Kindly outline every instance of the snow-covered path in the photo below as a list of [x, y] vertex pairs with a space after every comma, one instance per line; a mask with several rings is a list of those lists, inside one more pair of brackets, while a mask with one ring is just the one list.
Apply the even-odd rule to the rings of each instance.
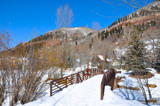
[[104, 98], [101, 102], [100, 97], [100, 84], [102, 79], [102, 75], [98, 75], [98, 76], [93, 77], [82, 83], [70, 86], [67, 88], [66, 88], [60, 92], [56, 94], [51, 97], [49, 97], [49, 94], [48, 94], [42, 98], [36, 101], [27, 104], [24, 106], [118, 106], [141, 106], [142, 104], [136, 101], [129, 100], [125, 100], [114, 94], [110, 89], [110, 87], [106, 86], [105, 91]]

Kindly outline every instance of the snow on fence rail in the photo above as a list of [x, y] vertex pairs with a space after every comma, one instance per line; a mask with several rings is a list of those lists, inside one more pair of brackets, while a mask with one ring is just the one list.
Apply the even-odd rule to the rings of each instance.
[[78, 72], [62, 78], [53, 80], [50, 82], [50, 96], [51, 96], [57, 92], [60, 91], [65, 88], [73, 84], [83, 82], [84, 80], [88, 80], [87, 79], [92, 77], [96, 75], [103, 74], [104, 74], [104, 71], [101, 70], [96, 68], [91, 68], [93, 69], [87, 69], [83, 71]]
[[102, 79], [101, 86], [101, 95], [100, 99], [103, 100], [104, 92], [105, 86], [107, 85], [111, 86], [111, 90], [115, 89], [114, 88], [114, 84], [116, 83], [115, 80], [116, 70], [114, 69], [107, 69], [109, 70], [105, 72]]

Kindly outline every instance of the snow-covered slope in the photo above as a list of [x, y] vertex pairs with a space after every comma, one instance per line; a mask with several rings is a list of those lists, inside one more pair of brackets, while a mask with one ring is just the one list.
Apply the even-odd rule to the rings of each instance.
[[100, 84], [102, 79], [102, 75], [98, 75], [98, 76], [93, 77], [87, 80], [82, 83], [74, 85], [68, 87], [56, 94], [51, 97], [49, 97], [49, 90], [45, 93], [47, 93], [47, 95], [40, 99], [36, 101], [29, 103], [23, 106], [118, 106], [139, 106], [144, 105], [136, 101], [131, 100], [127, 100], [123, 99], [115, 94], [111, 91], [109, 86], [106, 86], [104, 98], [101, 102], [100, 97]]
[[68, 37], [73, 36], [86, 36], [90, 34], [90, 33], [94, 33], [98, 32], [98, 31], [85, 27], [75, 27], [73, 28], [62, 28], [55, 30], [50, 31], [44, 34], [44, 35], [48, 35], [46, 34], [51, 35], [56, 35], [56, 34], [61, 32], [63, 34], [67, 34]]

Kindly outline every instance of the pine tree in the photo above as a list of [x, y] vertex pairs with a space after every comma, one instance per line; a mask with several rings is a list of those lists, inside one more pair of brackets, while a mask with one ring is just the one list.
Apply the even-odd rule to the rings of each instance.
[[155, 63], [157, 71], [160, 72], [160, 46], [158, 46], [157, 50], [158, 54], [157, 53], [156, 65]]
[[126, 66], [128, 70], [131, 70], [133, 75], [143, 75], [147, 73], [149, 71], [145, 68], [147, 68], [147, 62], [148, 58], [146, 56], [147, 53], [146, 52], [145, 46], [143, 42], [140, 41], [138, 36], [134, 34], [132, 37], [132, 39], [130, 43], [129, 42], [129, 47], [128, 51], [127, 58]]

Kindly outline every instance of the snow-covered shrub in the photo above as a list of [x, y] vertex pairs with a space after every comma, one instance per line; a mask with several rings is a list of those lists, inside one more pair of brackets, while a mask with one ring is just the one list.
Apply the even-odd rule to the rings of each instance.
[[28, 57], [29, 62], [27, 66], [20, 71], [24, 72], [22, 74], [21, 80], [22, 86], [20, 98], [21, 103], [24, 104], [35, 100], [40, 97], [44, 90], [45, 90], [45, 85], [46, 87], [45, 83], [41, 82], [42, 80], [42, 79], [46, 73], [43, 69], [45, 69], [45, 67], [42, 63], [38, 53], [30, 52], [29, 57], [28, 55], [29, 59]]
[[3, 70], [0, 70], [0, 106], [2, 105], [7, 96], [7, 82], [8, 76], [8, 72]]

